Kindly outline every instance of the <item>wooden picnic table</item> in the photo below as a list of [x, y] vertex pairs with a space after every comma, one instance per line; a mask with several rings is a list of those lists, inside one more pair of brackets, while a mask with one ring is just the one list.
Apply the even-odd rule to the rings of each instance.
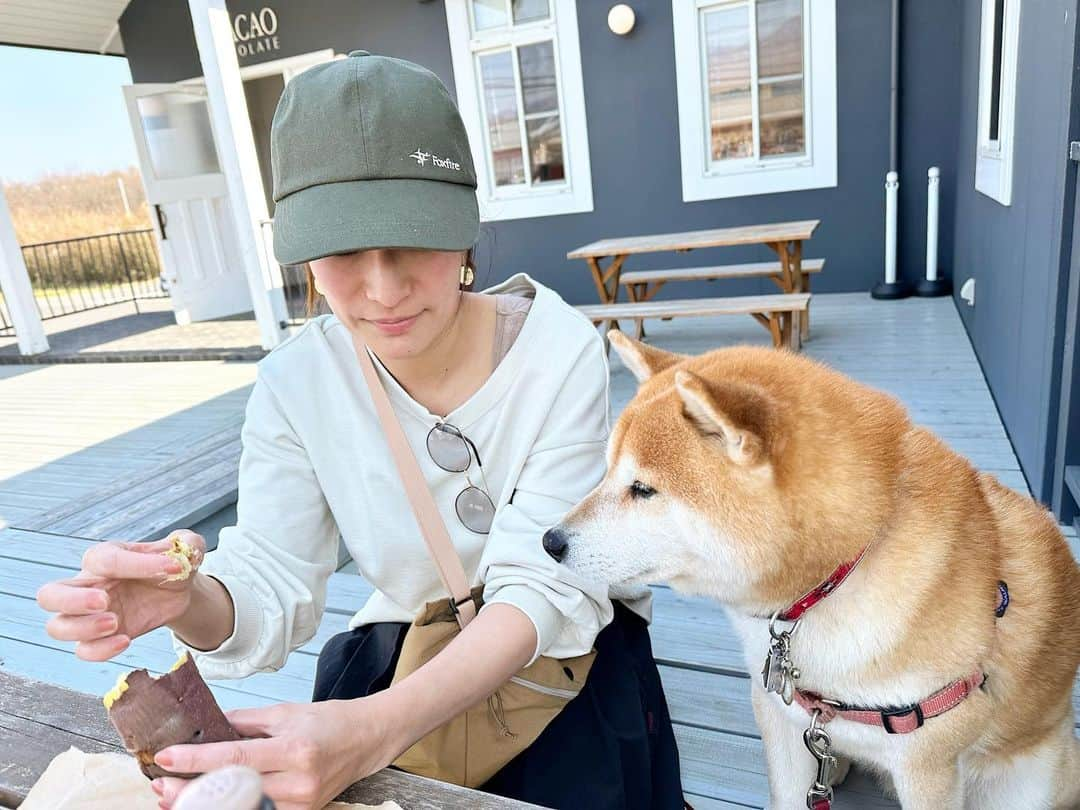
[[[743, 226], [675, 233], [602, 239], [570, 251], [567, 255], [567, 259], [584, 259], [588, 264], [602, 304], [616, 304], [623, 264], [630, 255], [673, 251], [679, 253], [702, 248], [756, 244], [766, 245], [776, 253], [781, 263], [780, 286], [784, 293], [807, 293], [808, 282], [802, 270], [803, 242], [809, 240], [820, 223], [818, 219], [770, 224]], [[793, 313], [793, 327], [798, 333], [805, 336], [806, 318], [800, 324], [799, 313]], [[600, 265], [603, 259], [610, 259], [606, 266]], [[611, 324], [618, 329], [618, 322], [613, 320]]]
[[[123, 751], [122, 745], [103, 708], [100, 697], [25, 678], [0, 671], [0, 807], [18, 807], [54, 757], [74, 746], [87, 753]], [[377, 804], [393, 799], [405, 810], [527, 810], [536, 806], [440, 782], [399, 771], [387, 769], [351, 786], [339, 797], [338, 801]]]

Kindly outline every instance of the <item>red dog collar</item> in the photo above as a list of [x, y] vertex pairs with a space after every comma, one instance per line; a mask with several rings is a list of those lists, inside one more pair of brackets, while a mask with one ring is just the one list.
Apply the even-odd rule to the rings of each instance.
[[841, 585], [863, 558], [869, 546], [863, 548], [856, 558], [837, 567], [827, 579], [799, 599], [784, 611], [776, 615], [780, 621], [790, 622], [796, 621], [811, 608], [820, 602]]

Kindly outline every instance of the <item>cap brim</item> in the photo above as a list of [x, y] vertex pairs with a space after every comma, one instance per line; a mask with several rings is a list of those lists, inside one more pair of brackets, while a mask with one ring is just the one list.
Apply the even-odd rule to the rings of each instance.
[[436, 250], [464, 250], [475, 245], [479, 230], [479, 217], [475, 190], [470, 186], [440, 181], [399, 178], [395, 179], [351, 181], [312, 186], [285, 197], [276, 204], [273, 226], [275, 256], [279, 263], [287, 265], [301, 263], [325, 256], [375, 248], [418, 248]]

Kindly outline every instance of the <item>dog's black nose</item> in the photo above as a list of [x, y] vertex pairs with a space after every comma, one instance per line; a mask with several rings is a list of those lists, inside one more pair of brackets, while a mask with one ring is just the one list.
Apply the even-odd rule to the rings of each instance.
[[552, 558], [558, 562], [562, 562], [568, 549], [568, 535], [564, 531], [557, 527], [547, 530], [543, 538], [543, 545], [544, 549]]

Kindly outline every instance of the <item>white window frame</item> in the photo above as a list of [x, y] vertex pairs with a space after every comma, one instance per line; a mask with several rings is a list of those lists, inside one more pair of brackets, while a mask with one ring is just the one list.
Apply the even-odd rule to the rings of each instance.
[[[806, 152], [797, 156], [712, 161], [709, 135], [709, 108], [701, 9], [744, 4], [748, 0], [672, 0], [674, 32], [683, 198], [685, 202], [832, 187], [837, 186], [837, 79], [836, 56], [836, 0], [803, 0], [804, 70]], [[756, 15], [751, 14], [751, 58], [756, 59]], [[754, 109], [754, 127], [756, 139], [758, 123]]]
[[1003, 27], [999, 106], [998, 140], [990, 140], [990, 117], [993, 74], [995, 7], [994, 0], [983, 0], [980, 55], [978, 121], [975, 178], [975, 189], [1005, 206], [1011, 206], [1015, 120], [1015, 110], [1021, 5], [1020, 0], [1004, 0], [1004, 23]]
[[[593, 210], [592, 182], [579, 42], [576, 4], [574, 0], [550, 0], [553, 19], [473, 34], [470, 22], [470, 0], [445, 0], [453, 72], [459, 109], [468, 135], [477, 176], [480, 217], [483, 222], [589, 212]], [[530, 186], [496, 187], [488, 161], [488, 130], [483, 112], [481, 80], [476, 64], [477, 55], [488, 50], [502, 50], [510, 44], [520, 46], [547, 39], [553, 41], [563, 137], [564, 183]]]

